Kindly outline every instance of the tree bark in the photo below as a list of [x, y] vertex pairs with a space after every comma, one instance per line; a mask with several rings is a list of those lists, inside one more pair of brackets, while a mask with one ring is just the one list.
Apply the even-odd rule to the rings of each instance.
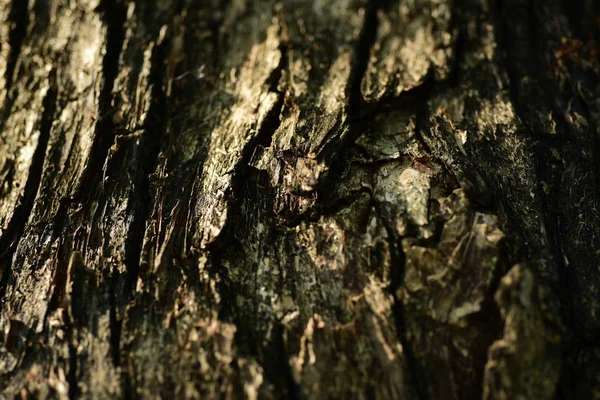
[[600, 399], [600, 45], [600, 3], [592, 0], [203, 0], [0, 0], [0, 388], [3, 398], [187, 398], [564, 399]]

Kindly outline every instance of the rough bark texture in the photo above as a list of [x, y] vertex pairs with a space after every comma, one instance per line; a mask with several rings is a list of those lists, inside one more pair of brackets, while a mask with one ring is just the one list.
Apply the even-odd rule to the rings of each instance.
[[600, 45], [600, 3], [593, 0], [200, 0], [0, 0], [0, 388], [5, 398], [209, 398], [542, 399], [600, 399]]

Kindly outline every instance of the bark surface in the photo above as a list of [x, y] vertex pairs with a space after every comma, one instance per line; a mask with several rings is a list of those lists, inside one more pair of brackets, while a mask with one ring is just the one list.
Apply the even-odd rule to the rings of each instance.
[[600, 45], [600, 3], [592, 0], [200, 0], [0, 0], [0, 389], [2, 398], [194, 398], [557, 399], [600, 399]]

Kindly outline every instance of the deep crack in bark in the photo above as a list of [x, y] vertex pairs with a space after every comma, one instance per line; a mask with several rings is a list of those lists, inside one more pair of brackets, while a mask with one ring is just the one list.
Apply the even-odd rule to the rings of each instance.
[[45, 157], [52, 126], [54, 120], [57, 97], [58, 90], [56, 86], [56, 70], [50, 73], [49, 83], [49, 88], [44, 98], [42, 105], [43, 108], [39, 125], [39, 135], [36, 148], [33, 154], [25, 187], [20, 205], [15, 210], [6, 230], [0, 240], [0, 263], [5, 265], [0, 286], [0, 299], [4, 299], [4, 296], [11, 273], [11, 265], [13, 256], [19, 241], [25, 231], [28, 220], [34, 205], [36, 196], [39, 188], [42, 176]]
[[107, 27], [106, 50], [102, 64], [103, 75], [101, 89], [98, 99], [98, 119], [95, 129], [94, 139], [86, 166], [81, 178], [78, 189], [72, 200], [80, 203], [87, 202], [94, 193], [90, 188], [96, 188], [99, 184], [101, 188], [102, 171], [111, 146], [114, 142], [117, 132], [113, 119], [114, 111], [112, 105], [114, 83], [118, 73], [119, 61], [123, 46], [125, 32], [124, 27], [126, 19], [126, 9], [121, 0], [102, 0], [97, 11], [101, 13]]

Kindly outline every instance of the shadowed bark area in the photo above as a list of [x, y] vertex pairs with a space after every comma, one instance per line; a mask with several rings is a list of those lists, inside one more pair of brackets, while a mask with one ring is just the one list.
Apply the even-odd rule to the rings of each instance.
[[181, 398], [570, 399], [600, 399], [600, 43], [600, 6], [592, 0], [280, 0], [0, 0], [0, 388], [3, 398]]

